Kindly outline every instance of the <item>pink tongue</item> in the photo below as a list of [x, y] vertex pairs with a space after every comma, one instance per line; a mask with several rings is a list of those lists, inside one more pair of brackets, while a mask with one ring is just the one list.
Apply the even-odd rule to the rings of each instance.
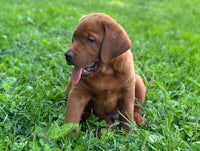
[[77, 69], [78, 68], [74, 68], [72, 72], [71, 79], [73, 84], [77, 84], [79, 81], [81, 77], [81, 75], [83, 68]]

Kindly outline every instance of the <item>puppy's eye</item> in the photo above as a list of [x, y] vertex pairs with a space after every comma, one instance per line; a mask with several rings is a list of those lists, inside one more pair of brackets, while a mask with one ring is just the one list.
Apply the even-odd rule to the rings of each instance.
[[89, 37], [85, 40], [89, 43], [94, 43], [95, 41], [95, 39], [91, 37]]

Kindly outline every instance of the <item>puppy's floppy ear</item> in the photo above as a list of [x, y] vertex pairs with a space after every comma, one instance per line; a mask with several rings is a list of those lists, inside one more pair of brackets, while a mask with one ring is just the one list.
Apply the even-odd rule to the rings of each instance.
[[104, 28], [104, 37], [101, 50], [101, 61], [104, 63], [108, 63], [109, 60], [120, 55], [129, 49], [131, 45], [130, 39], [128, 37], [124, 29], [118, 24], [113, 20], [112, 20], [108, 22], [105, 22], [103, 26]]

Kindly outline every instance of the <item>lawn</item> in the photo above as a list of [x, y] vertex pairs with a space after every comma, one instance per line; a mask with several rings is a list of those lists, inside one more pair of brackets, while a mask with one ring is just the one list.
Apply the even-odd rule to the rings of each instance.
[[[71, 1], [67, 0], [0, 0], [0, 37], [0, 150], [10, 151], [15, 150], [51, 151], [70, 150], [90, 150], [109, 151], [138, 150], [146, 151], [153, 150], [167, 151], [174, 150], [200, 150], [200, 18], [200, 4], [198, 0], [171, 0], [167, 1], [151, 0], [146, 1], [136, 0], [126, 0], [122, 1], [116, 0], [105, 1], [101, 0], [89, 0], [85, 1], [79, 0], [75, 0]], [[147, 88], [147, 94], [146, 101], [143, 107], [143, 113], [147, 122], [146, 126], [142, 128], [132, 123], [130, 132], [126, 132], [116, 127], [113, 132], [104, 132], [101, 138], [97, 137], [98, 130], [104, 123], [98, 123], [94, 116], [88, 121], [80, 126], [75, 135], [60, 135], [60, 132], [66, 133], [67, 127], [63, 129], [65, 109], [65, 91], [67, 82], [70, 75], [71, 68], [67, 65], [64, 57], [64, 53], [71, 42], [72, 33], [75, 26], [80, 17], [86, 14], [95, 12], [103, 12], [111, 16], [125, 28], [132, 42], [132, 50], [134, 54], [135, 68], [137, 73], [143, 77]], [[49, 138], [49, 133], [58, 139]]]

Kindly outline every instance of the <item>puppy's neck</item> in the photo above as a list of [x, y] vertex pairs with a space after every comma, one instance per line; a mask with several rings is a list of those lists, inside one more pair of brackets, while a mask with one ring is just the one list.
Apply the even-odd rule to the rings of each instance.
[[103, 64], [102, 63], [101, 68], [99, 72], [101, 74], [103, 74], [110, 75], [114, 73], [114, 71], [112, 67], [112, 65], [108, 64], [107, 65]]

